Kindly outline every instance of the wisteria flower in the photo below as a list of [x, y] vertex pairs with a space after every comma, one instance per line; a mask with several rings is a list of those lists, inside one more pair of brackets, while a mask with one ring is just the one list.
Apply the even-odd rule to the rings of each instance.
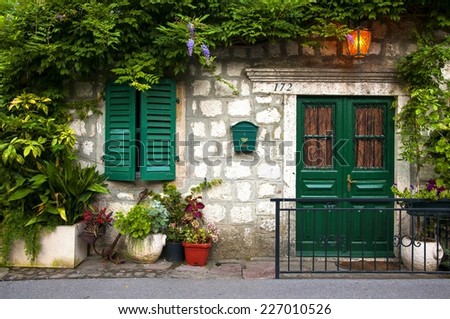
[[195, 43], [193, 39], [191, 38], [190, 38], [187, 43], [188, 51], [189, 56], [192, 56], [193, 52], [194, 45]]
[[210, 56], [210, 52], [208, 46], [204, 44], [202, 44], [201, 47], [202, 52], [205, 57], [207, 62], [209, 62]]
[[190, 33], [191, 38], [195, 37], [194, 36], [195, 31], [194, 26], [193, 24], [189, 22], [187, 25], [187, 27]]

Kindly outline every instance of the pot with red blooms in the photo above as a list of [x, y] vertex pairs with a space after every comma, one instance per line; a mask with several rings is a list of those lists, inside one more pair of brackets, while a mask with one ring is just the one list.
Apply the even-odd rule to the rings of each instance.
[[112, 212], [107, 213], [105, 208], [101, 209], [95, 208], [91, 210], [89, 209], [83, 213], [83, 219], [82, 221], [83, 229], [80, 233], [79, 236], [82, 240], [89, 244], [94, 244], [100, 237], [104, 235], [106, 230], [108, 226], [111, 226], [112, 219]]
[[208, 222], [204, 219], [202, 209], [206, 206], [201, 202], [202, 196], [188, 196], [186, 199], [187, 203], [183, 220], [185, 225], [184, 234], [184, 240], [182, 244], [184, 248], [186, 264], [194, 266], [204, 266], [208, 263], [209, 253], [213, 243], [217, 243], [219, 239], [220, 231], [212, 222]]

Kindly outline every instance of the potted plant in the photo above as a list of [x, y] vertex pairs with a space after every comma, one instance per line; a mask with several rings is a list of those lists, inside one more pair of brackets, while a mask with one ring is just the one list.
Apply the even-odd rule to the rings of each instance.
[[[108, 190], [105, 183], [106, 177], [98, 172], [95, 167], [83, 167], [77, 162], [68, 159], [59, 164], [47, 162], [29, 182], [14, 189], [9, 197], [11, 208], [20, 202], [23, 208], [10, 211], [7, 218], [3, 221], [3, 242], [2, 253], [5, 263], [21, 266], [44, 267], [75, 267], [87, 257], [87, 244], [77, 240], [78, 234], [82, 232], [84, 227], [81, 223], [83, 214], [95, 201], [98, 194], [107, 194]], [[29, 203], [34, 203], [36, 208], [28, 208]]]
[[33, 94], [25, 93], [16, 97], [7, 105], [2, 105], [0, 115], [2, 126], [0, 134], [0, 174], [3, 178], [0, 187], [0, 237], [2, 244], [0, 263], [19, 266], [46, 267], [76, 267], [87, 255], [87, 245], [78, 238], [83, 212], [93, 204], [98, 194], [107, 194], [106, 177], [98, 172], [94, 166], [82, 167], [76, 161], [76, 136], [69, 124], [71, 117], [64, 113], [62, 106], [45, 97], [40, 97]]
[[163, 185], [163, 193], [158, 193], [150, 192], [150, 196], [155, 200], [159, 201], [166, 207], [169, 212], [169, 223], [167, 229], [166, 228], [167, 240], [166, 245], [163, 250], [163, 253], [167, 261], [176, 262], [181, 262], [185, 260], [184, 247], [181, 245], [185, 237], [185, 231], [188, 226], [185, 219], [185, 210], [189, 201], [195, 193], [200, 193], [204, 190], [221, 184], [221, 179], [214, 179], [210, 181], [205, 181], [190, 188], [190, 192], [186, 195], [182, 195], [174, 183], [167, 183]]
[[169, 219], [169, 213], [162, 203], [156, 200], [145, 200], [133, 206], [128, 213], [117, 212], [114, 217], [114, 227], [118, 230], [120, 234], [125, 236], [125, 248], [128, 256], [137, 261], [148, 263], [153, 263], [160, 257], [163, 248], [166, 242], [166, 236], [165, 231], [167, 227]]
[[191, 195], [186, 198], [187, 203], [183, 219], [185, 224], [184, 237], [183, 245], [187, 264], [194, 266], [205, 266], [207, 263], [210, 249], [213, 243], [218, 243], [220, 231], [213, 223], [204, 221], [202, 210], [205, 206], [201, 201], [202, 196], [193, 196]]
[[[413, 215], [428, 216], [438, 218], [448, 217], [450, 214], [450, 192], [444, 184], [442, 184], [442, 180], [437, 180], [433, 178], [428, 180], [425, 186], [417, 186], [409, 185], [411, 186], [400, 191], [395, 184], [390, 189], [397, 198], [409, 199], [403, 205], [413, 209], [407, 209], [407, 214]], [[440, 208], [440, 211], [434, 210], [429, 210], [429, 208], [433, 209]], [[423, 207], [423, 211], [419, 209]]]
[[[403, 262], [408, 269], [416, 271], [432, 271], [437, 270], [444, 256], [444, 249], [442, 243], [446, 240], [440, 236], [440, 229], [447, 227], [446, 223], [441, 223], [444, 213], [435, 208], [440, 208], [446, 210], [446, 217], [448, 214], [448, 208], [450, 193], [443, 185], [439, 185], [435, 179], [430, 179], [424, 187], [417, 187], [411, 186], [400, 191], [395, 184], [391, 189], [395, 196], [405, 200], [401, 205], [407, 208], [407, 213], [411, 215], [411, 233], [406, 235], [401, 234], [400, 247], [400, 254]], [[447, 228], [444, 233], [448, 233]], [[443, 202], [444, 206], [438, 206], [442, 204]]]
[[87, 209], [83, 214], [83, 221], [82, 219], [83, 230], [78, 236], [87, 243], [94, 245], [99, 238], [104, 235], [108, 226], [111, 226], [112, 219], [112, 212], [106, 213], [106, 207], [102, 209], [95, 208], [93, 209]]
[[163, 186], [163, 193], [152, 193], [150, 194], [153, 199], [161, 202], [169, 212], [169, 220], [166, 232], [167, 237], [165, 246], [163, 249], [163, 254], [166, 260], [172, 262], [180, 262], [184, 261], [184, 250], [181, 243], [184, 238], [184, 222], [183, 224], [184, 209], [186, 205], [184, 198], [177, 188], [175, 184], [171, 183], [165, 183]]

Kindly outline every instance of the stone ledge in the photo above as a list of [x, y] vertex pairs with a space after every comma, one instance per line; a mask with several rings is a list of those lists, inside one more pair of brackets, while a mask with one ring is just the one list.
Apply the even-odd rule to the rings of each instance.
[[375, 71], [368, 71], [351, 69], [333, 68], [326, 69], [308, 68], [246, 68], [246, 72], [249, 79], [253, 82], [317, 82], [348, 83], [370, 82], [371, 83], [399, 83], [400, 81], [395, 70], [385, 69], [387, 70], [381, 72]]

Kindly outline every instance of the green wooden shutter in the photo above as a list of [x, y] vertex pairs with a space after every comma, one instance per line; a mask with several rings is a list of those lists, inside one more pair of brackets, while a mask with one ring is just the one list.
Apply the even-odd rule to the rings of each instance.
[[145, 92], [141, 93], [141, 144], [140, 165], [141, 179], [149, 181], [160, 180], [175, 180], [175, 139], [176, 117], [176, 101], [175, 82], [171, 80], [162, 80], [157, 84], [153, 85], [151, 89]]
[[116, 84], [111, 82], [107, 84], [106, 92], [105, 127], [105, 155], [104, 159], [105, 165], [105, 173], [110, 180], [125, 181], [134, 181], [136, 174], [135, 168], [136, 164], [136, 90], [128, 85]]

